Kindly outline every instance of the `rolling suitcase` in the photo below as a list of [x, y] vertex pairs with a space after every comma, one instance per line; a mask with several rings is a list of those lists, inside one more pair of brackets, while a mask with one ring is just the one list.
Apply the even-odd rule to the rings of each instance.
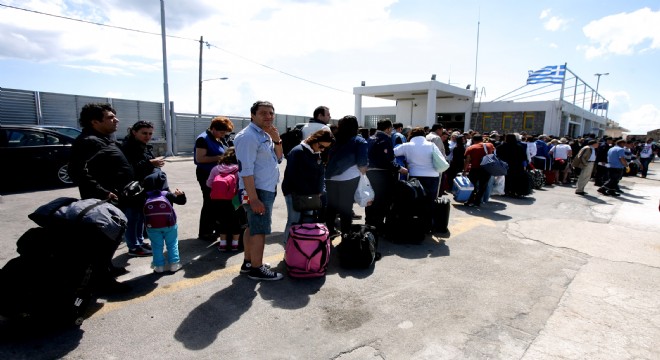
[[545, 170], [544, 172], [545, 180], [545, 184], [548, 185], [552, 185], [556, 183], [556, 179], [555, 172], [552, 170]]
[[450, 210], [451, 208], [449, 199], [445, 197], [439, 197], [434, 200], [433, 205], [432, 213], [433, 219], [433, 231], [440, 233], [446, 233], [449, 231], [448, 229]]
[[452, 193], [455, 201], [460, 202], [467, 202], [471, 195], [474, 190], [474, 186], [470, 181], [468, 177], [463, 175], [464, 174], [460, 174], [455, 177], [453, 184]]
[[324, 223], [302, 223], [302, 214], [301, 216], [301, 223], [292, 225], [289, 231], [288, 237], [285, 248], [285, 253], [284, 258], [288, 273], [291, 277], [302, 278], [306, 278], [321, 277], [325, 275], [330, 257], [331, 243], [328, 229]]
[[394, 243], [409, 243], [418, 244], [422, 242], [431, 228], [430, 205], [425, 193], [425, 191], [419, 180], [414, 178], [406, 181], [402, 180], [397, 181], [394, 191], [393, 203], [386, 217], [385, 224], [385, 237], [390, 241]]

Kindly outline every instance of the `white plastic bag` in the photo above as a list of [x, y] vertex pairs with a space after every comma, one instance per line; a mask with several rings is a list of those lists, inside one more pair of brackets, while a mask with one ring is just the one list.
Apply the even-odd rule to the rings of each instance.
[[365, 207], [369, 205], [373, 202], [375, 195], [374, 191], [366, 175], [361, 175], [354, 197], [354, 201], [361, 207]]
[[493, 177], [494, 181], [493, 186], [491, 191], [491, 195], [504, 195], [505, 193], [505, 176], [495, 176]]

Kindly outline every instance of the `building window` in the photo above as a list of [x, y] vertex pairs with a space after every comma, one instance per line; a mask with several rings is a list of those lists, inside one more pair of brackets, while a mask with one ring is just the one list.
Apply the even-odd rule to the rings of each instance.
[[533, 130], [534, 126], [534, 122], [535, 116], [531, 114], [524, 114], [523, 125], [523, 129], [526, 130]]
[[482, 119], [482, 131], [490, 131], [491, 128], [492, 130], [492, 115], [484, 115]]
[[513, 117], [512, 115], [503, 115], [502, 125], [502, 129], [505, 130], [510, 130], [512, 129]]
[[393, 123], [397, 122], [396, 121], [396, 115], [365, 115], [364, 118], [364, 128], [376, 128], [377, 126], [377, 122], [380, 120], [388, 119]]

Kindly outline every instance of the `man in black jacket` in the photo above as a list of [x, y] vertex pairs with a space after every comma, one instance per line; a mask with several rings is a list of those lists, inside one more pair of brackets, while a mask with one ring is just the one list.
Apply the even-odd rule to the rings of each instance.
[[407, 169], [399, 165], [395, 160], [391, 137], [393, 127], [391, 120], [386, 119], [378, 121], [376, 133], [368, 139], [368, 147], [369, 167], [367, 172], [367, 176], [374, 191], [375, 197], [373, 203], [365, 209], [366, 216], [365, 223], [376, 227], [377, 231], [381, 236], [384, 232], [384, 220], [391, 205], [394, 187], [397, 173], [407, 174]]
[[[73, 143], [69, 165], [69, 175], [79, 188], [80, 195], [82, 199], [94, 198], [104, 200], [118, 201], [121, 190], [134, 179], [133, 169], [121, 150], [118, 143], [110, 136], [116, 132], [119, 121], [116, 115], [116, 110], [108, 103], [89, 103], [82, 108], [79, 121], [83, 131]], [[111, 275], [117, 276], [126, 272], [123, 268], [114, 267], [110, 262], [108, 266], [108, 274], [99, 274], [99, 292], [112, 293], [126, 292], [131, 289], [128, 285], [117, 282]]]
[[93, 103], [83, 106], [79, 121], [82, 128], [82, 133], [73, 143], [69, 165], [69, 173], [74, 182], [78, 185], [81, 199], [91, 198], [117, 200], [122, 189], [133, 180], [134, 176], [132, 167], [121, 150], [118, 143], [111, 136], [117, 129], [119, 121], [116, 115], [116, 111], [110, 104], [102, 103]]

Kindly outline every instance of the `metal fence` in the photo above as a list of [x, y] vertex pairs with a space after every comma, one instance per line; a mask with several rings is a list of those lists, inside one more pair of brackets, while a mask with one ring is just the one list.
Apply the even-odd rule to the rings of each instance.
[[[81, 109], [85, 104], [93, 102], [101, 102], [110, 103], [117, 111], [121, 129], [127, 129], [138, 121], [151, 121], [154, 125], [154, 133], [153, 142], [165, 142], [165, 120], [163, 103], [99, 97], [42, 92], [5, 88], [0, 87], [0, 124], [59, 125], [79, 128], [78, 119]], [[211, 120], [216, 115], [203, 115], [184, 113], [177, 113], [172, 110], [173, 150], [174, 154], [185, 153], [192, 153], [196, 137], [208, 128]], [[275, 124], [280, 134], [299, 123], [304, 123], [308, 121], [308, 117], [282, 114], [276, 114]], [[249, 125], [250, 117], [227, 116], [234, 124], [234, 132], [238, 132]], [[121, 130], [117, 133], [117, 138], [123, 138], [127, 131]]]

